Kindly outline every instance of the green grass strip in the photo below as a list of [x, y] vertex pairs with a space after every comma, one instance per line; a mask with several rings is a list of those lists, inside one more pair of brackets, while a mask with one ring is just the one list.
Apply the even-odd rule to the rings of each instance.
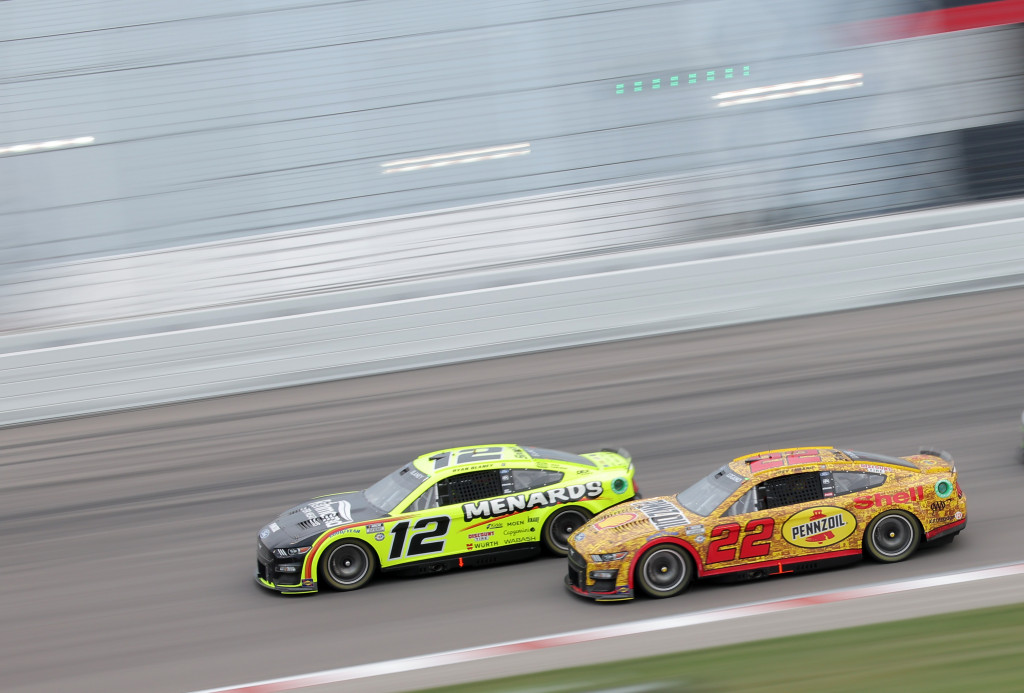
[[[1014, 605], [937, 615], [915, 619], [757, 641], [637, 659], [624, 660], [433, 689], [422, 693], [595, 693], [618, 690], [633, 693], [675, 692], [708, 693], [756, 691], [760, 693], [822, 693], [845, 692], [872, 693], [1011, 692], [1024, 691], [1024, 603]], [[742, 625], [735, 625], [737, 634], [742, 633]]]

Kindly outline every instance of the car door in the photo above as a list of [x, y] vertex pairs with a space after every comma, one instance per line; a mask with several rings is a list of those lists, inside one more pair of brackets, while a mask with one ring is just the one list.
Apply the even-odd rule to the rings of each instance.
[[713, 571], [739, 568], [756, 564], [778, 562], [780, 571], [784, 562], [830, 551], [838, 544], [842, 549], [856, 528], [856, 520], [850, 512], [834, 505], [831, 498], [834, 494], [830, 473], [816, 470], [803, 470], [778, 474], [741, 489], [739, 498], [726, 500], [727, 507], [708, 534], [705, 567]]
[[501, 545], [501, 537], [496, 528], [486, 526], [494, 521], [492, 517], [475, 517], [465, 508], [486, 504], [489, 509], [491, 501], [514, 491], [511, 471], [507, 469], [482, 468], [460, 471], [440, 472], [440, 478], [424, 490], [408, 505], [403, 513], [407, 518], [397, 523], [391, 534], [387, 558], [390, 565], [445, 557], [455, 557], [468, 552], [496, 548]]
[[857, 549], [857, 518], [845, 507], [845, 502], [836, 498], [836, 487], [832, 472], [828, 470], [815, 470], [789, 474], [767, 480], [758, 486], [765, 486], [765, 507], [767, 511], [779, 513], [777, 520], [781, 540], [775, 548], [775, 552], [783, 558], [796, 558], [841, 552], [851, 549]]
[[[503, 506], [496, 508], [510, 514], [492, 520], [484, 525], [484, 531], [494, 531], [493, 538], [504, 546], [509, 546], [540, 541], [544, 518], [549, 514], [554, 503], [549, 492], [563, 482], [564, 472], [555, 469], [525, 468], [501, 469], [503, 485], [507, 489], [511, 484], [511, 492], [506, 498]], [[564, 502], [565, 491], [557, 490], [558, 498]]]
[[387, 567], [443, 558], [459, 551], [458, 542], [453, 539], [459, 528], [458, 518], [450, 505], [442, 505], [442, 491], [447, 487], [448, 479], [443, 478], [420, 490], [399, 514], [401, 519], [388, 527], [387, 544], [381, 551], [381, 563]]

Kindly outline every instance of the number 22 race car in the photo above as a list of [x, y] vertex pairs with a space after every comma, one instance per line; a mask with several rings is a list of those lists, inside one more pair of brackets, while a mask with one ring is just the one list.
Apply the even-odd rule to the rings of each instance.
[[554, 555], [566, 556], [569, 536], [595, 514], [637, 496], [632, 459], [624, 449], [575, 454], [518, 445], [494, 445], [443, 450], [418, 457], [365, 490], [323, 496], [291, 508], [259, 531], [256, 580], [261, 586], [284, 593], [315, 593], [321, 585], [345, 591], [363, 587], [379, 571], [428, 573], [531, 557], [544, 548]]
[[921, 450], [919, 454], [902, 458], [830, 448], [796, 448], [750, 454], [734, 460], [677, 495], [632, 501], [594, 518], [571, 537], [566, 585], [575, 594], [602, 601], [632, 599], [636, 591], [654, 598], [677, 596], [696, 578], [728, 574], [755, 577], [787, 574], [846, 560], [858, 560], [865, 554], [880, 562], [896, 562], [909, 558], [923, 541], [932, 544], [947, 543], [967, 525], [967, 506], [952, 457], [944, 451]]

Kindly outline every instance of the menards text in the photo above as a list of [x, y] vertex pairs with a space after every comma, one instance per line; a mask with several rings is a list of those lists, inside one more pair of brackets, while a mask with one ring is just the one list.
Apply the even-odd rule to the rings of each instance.
[[574, 485], [563, 488], [552, 489], [544, 492], [534, 492], [464, 504], [463, 508], [466, 521], [478, 518], [488, 518], [526, 510], [589, 498], [595, 498], [603, 494], [603, 485], [601, 481], [591, 481], [584, 484]]

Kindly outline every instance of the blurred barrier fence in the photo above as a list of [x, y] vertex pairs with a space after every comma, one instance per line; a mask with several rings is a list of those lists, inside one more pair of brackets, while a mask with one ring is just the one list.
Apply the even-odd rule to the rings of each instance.
[[[7, 313], [4, 320], [37, 327], [31, 330], [0, 330], [0, 354], [348, 308], [591, 274], [747, 254], [753, 246], [751, 237], [734, 237], [666, 246], [614, 246], [600, 229], [612, 228], [626, 242], [634, 217], [611, 214], [626, 198], [639, 195], [636, 189], [616, 189], [549, 196], [518, 203], [518, 207], [492, 205], [265, 237], [242, 244], [227, 242], [85, 262], [70, 274], [49, 277], [58, 285], [45, 290], [26, 287], [24, 295], [9, 302], [31, 305], [32, 311]], [[760, 235], [755, 244], [763, 252], [866, 239], [953, 226], [1024, 218], [1024, 199], [877, 217], [870, 222], [852, 221]], [[458, 236], [462, 227], [477, 229], [475, 247], [456, 242], [428, 257], [434, 233], [447, 231]], [[658, 202], [670, 199], [673, 188], [667, 181], [658, 191]], [[373, 245], [373, 252], [353, 253], [349, 243]], [[538, 244], [546, 244], [548, 255], [536, 255]], [[635, 211], [648, 203], [641, 199], [629, 207]], [[591, 218], [609, 214], [603, 223]]]
[[638, 336], [853, 308], [1024, 283], [1024, 223], [1014, 202], [962, 208], [955, 208], [687, 245], [653, 259], [648, 250], [630, 267], [629, 253], [615, 257], [621, 268], [590, 266], [586, 272], [492, 286], [403, 299], [389, 299], [383, 286], [378, 302], [240, 322], [227, 321], [223, 314], [209, 326], [74, 343], [42, 349], [29, 347], [21, 335], [0, 338], [0, 425], [186, 400]]
[[[658, 247], [654, 257], [676, 254], [672, 244], [733, 235], [761, 216], [729, 209], [709, 187], [717, 183], [689, 177], [644, 181], [480, 205], [187, 246], [8, 270], [0, 284], [0, 335], [92, 324], [91, 335], [109, 337], [144, 331], [161, 322], [176, 329], [214, 324], [216, 319], [263, 318], [304, 310], [309, 296], [324, 295], [319, 303], [336, 306], [362, 300], [366, 292], [340, 297], [336, 293], [392, 284], [388, 296], [415, 296], [438, 292], [425, 279], [460, 290], [504, 283], [509, 269], [531, 267], [532, 277], [554, 278], [567, 272], [566, 260], [609, 255], [621, 266], [624, 251]], [[809, 242], [831, 242], [848, 236], [883, 235], [912, 222], [901, 216], [898, 222], [881, 218], [873, 223], [846, 222], [817, 234], [775, 235], [763, 242], [773, 247], [786, 238]], [[919, 215], [919, 225], [932, 224], [932, 220], [1006, 218], [1024, 215], [1024, 202], [1009, 202], [987, 207], [949, 208]], [[733, 176], [749, 180], [748, 190], [761, 185], [755, 172]], [[33, 337], [39, 346], [53, 342], [53, 336], [41, 331]], [[281, 300], [290, 298], [300, 307], [284, 309]], [[734, 244], [712, 246], [723, 252]]]
[[923, 34], [905, 39], [885, 29], [926, 8], [915, 0], [719, 0], [715, 2], [592, 0], [305, 2], [254, 0], [226, 9], [222, 3], [158, 0], [124, 3], [0, 2], [0, 333], [127, 319], [515, 265], [688, 242], [1024, 194], [1024, 25], [1002, 18], [970, 30], [951, 31], [927, 12]]

